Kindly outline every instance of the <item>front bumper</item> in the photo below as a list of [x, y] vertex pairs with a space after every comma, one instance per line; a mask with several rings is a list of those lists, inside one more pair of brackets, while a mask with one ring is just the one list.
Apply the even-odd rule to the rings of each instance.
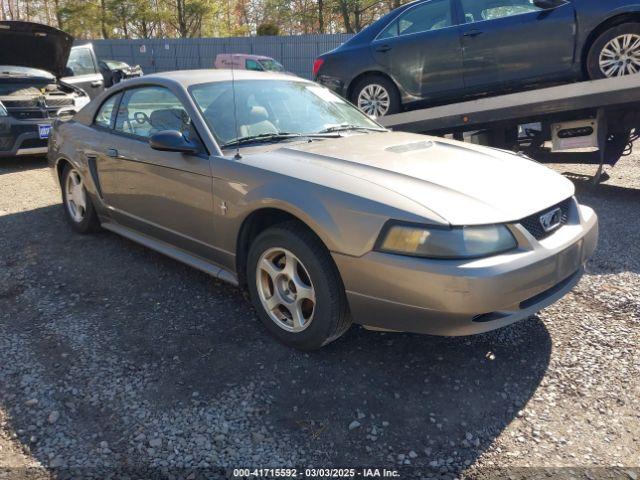
[[582, 276], [584, 265], [597, 246], [598, 230], [597, 216], [593, 210], [575, 203], [569, 222], [545, 240], [537, 241], [520, 225], [511, 225], [520, 245], [516, 250], [497, 256], [473, 260], [437, 260], [413, 258], [376, 252], [371, 252], [359, 258], [334, 253], [333, 257], [343, 278], [352, 315], [355, 322], [374, 328], [449, 336], [470, 335], [489, 331], [528, 317], [558, 300], [574, 287]]
[[39, 125], [52, 125], [52, 119], [22, 120], [11, 117], [0, 117], [0, 158], [27, 155], [46, 155], [48, 140], [39, 138]]

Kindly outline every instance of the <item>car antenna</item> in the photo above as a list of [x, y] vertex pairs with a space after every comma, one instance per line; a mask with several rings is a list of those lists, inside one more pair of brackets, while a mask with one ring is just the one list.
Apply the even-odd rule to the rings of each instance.
[[236, 141], [236, 152], [234, 156], [234, 159], [238, 160], [242, 158], [240, 151], [240, 138], [238, 122], [237, 107], [235, 87], [234, 62], [233, 53], [231, 56], [231, 77], [232, 93], [232, 97], [234, 112], [234, 118]]

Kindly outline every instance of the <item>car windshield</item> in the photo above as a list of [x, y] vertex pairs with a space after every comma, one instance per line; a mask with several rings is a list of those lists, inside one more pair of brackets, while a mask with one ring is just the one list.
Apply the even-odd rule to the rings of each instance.
[[284, 71], [284, 67], [278, 62], [272, 59], [262, 59], [264, 60], [259, 60], [260, 66], [261, 64], [265, 71], [273, 71], [280, 72]]
[[235, 82], [235, 94], [231, 82], [216, 82], [192, 86], [190, 91], [216, 141], [223, 146], [228, 146], [239, 139], [269, 139], [280, 140], [291, 137], [316, 134], [321, 135], [344, 130], [381, 131], [385, 129], [328, 89], [309, 82], [282, 80], [241, 80]]
[[111, 69], [117, 69], [127, 68], [130, 66], [129, 65], [123, 62], [106, 60], [104, 63]]

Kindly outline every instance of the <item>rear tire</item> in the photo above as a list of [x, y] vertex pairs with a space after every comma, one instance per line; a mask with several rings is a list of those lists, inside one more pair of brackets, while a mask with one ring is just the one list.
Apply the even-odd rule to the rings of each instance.
[[586, 61], [586, 69], [589, 79], [595, 80], [632, 74], [640, 72], [640, 23], [625, 23], [608, 29], [595, 39], [589, 50]]
[[400, 112], [402, 106], [399, 92], [395, 84], [385, 76], [379, 75], [368, 75], [357, 82], [352, 91], [351, 100], [353, 104], [366, 114], [375, 117], [380, 117], [393, 114]]
[[287, 222], [265, 230], [255, 239], [249, 250], [246, 275], [250, 297], [261, 321], [273, 336], [285, 344], [303, 350], [316, 350], [338, 338], [347, 331], [351, 323], [344, 287], [338, 271], [326, 248], [314, 234], [297, 222]]
[[67, 221], [76, 232], [83, 234], [91, 233], [100, 230], [100, 223], [94, 207], [84, 185], [83, 178], [75, 167], [68, 164], [64, 167], [61, 177], [61, 182], [63, 207]]

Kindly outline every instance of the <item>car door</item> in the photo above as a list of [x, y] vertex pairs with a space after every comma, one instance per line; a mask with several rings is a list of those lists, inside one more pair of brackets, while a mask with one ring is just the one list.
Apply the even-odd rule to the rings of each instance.
[[67, 75], [62, 80], [83, 89], [93, 99], [104, 90], [104, 80], [97, 64], [95, 56], [91, 45], [75, 46], [71, 50], [67, 65]]
[[423, 98], [434, 98], [441, 94], [457, 90], [463, 87], [462, 54], [459, 32], [459, 27], [455, 25], [451, 0], [430, 0], [418, 4], [404, 11], [387, 26], [381, 32], [371, 44], [372, 55], [410, 95]]
[[573, 4], [564, 0], [557, 0], [555, 7], [545, 9], [537, 6], [535, 0], [456, 0], [463, 21], [462, 36], [465, 87], [470, 91], [500, 89], [538, 81], [549, 81], [553, 78], [571, 74], [574, 60], [575, 40], [575, 18]]
[[159, 86], [146, 86], [125, 90], [119, 103], [112, 130], [104, 135], [98, 167], [104, 197], [118, 223], [208, 259], [215, 260], [217, 254], [210, 246], [213, 238], [212, 179], [209, 156], [204, 147], [196, 154], [152, 150], [148, 141], [154, 133], [166, 130], [179, 130], [193, 142], [202, 145], [198, 135], [183, 104], [169, 89]]

